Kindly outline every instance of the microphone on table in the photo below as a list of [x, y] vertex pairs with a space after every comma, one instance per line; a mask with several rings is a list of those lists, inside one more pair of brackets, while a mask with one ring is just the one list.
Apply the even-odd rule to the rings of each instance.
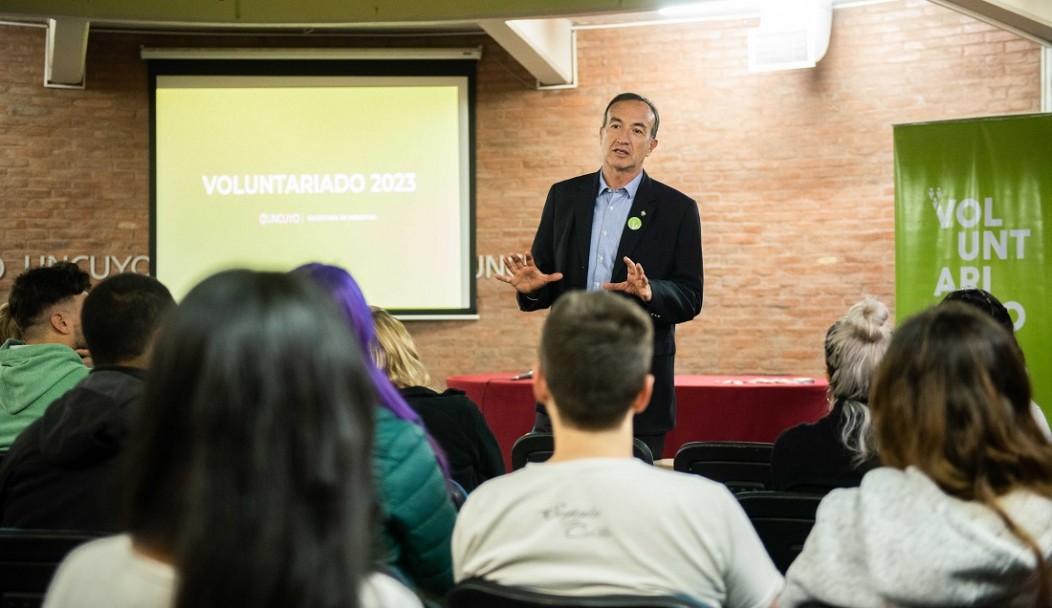
[[518, 380], [531, 379], [533, 376], [533, 370], [529, 370], [525, 372], [517, 375], [515, 375], [510, 379], [514, 381]]

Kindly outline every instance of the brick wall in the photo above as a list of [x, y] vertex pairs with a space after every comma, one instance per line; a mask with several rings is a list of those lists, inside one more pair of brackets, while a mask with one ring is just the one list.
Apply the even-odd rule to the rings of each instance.
[[[663, 113], [659, 147], [646, 163], [649, 173], [698, 199], [702, 218], [706, 273], [705, 307], [699, 318], [678, 328], [679, 373], [733, 373], [822, 374], [821, 343], [826, 327], [864, 294], [894, 303], [892, 124], [1040, 110], [1039, 45], [921, 0], [910, 0], [835, 10], [829, 53], [814, 70], [752, 75], [747, 72], [746, 35], [755, 22], [746, 20], [579, 31], [579, 88], [537, 92], [528, 73], [486, 36], [363, 39], [187, 37], [91, 33], [85, 91], [43, 89], [44, 30], [0, 25], [0, 256], [7, 268], [0, 280], [0, 295], [5, 295], [28, 255], [35, 266], [41, 255], [79, 256], [101, 276], [125, 266], [145, 270], [148, 247], [148, 102], [145, 64], [139, 59], [139, 46], [485, 46], [478, 79], [477, 148], [478, 253], [487, 257], [529, 247], [548, 186], [555, 181], [598, 168], [597, 134], [603, 106], [617, 91], [632, 90], [651, 96]], [[544, 313], [518, 313], [510, 288], [483, 275], [478, 286], [479, 322], [418, 322], [410, 325], [438, 387], [451, 374], [529, 368]]]

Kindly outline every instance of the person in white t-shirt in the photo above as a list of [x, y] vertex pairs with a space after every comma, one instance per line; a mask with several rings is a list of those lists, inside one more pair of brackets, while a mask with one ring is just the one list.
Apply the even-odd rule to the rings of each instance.
[[651, 355], [652, 329], [648, 316], [627, 300], [611, 293], [581, 291], [565, 294], [554, 306], [544, 327], [534, 385], [535, 395], [552, 416], [555, 450], [550, 460], [486, 482], [471, 493], [458, 518], [452, 543], [455, 581], [478, 577], [503, 585], [562, 595], [685, 595], [712, 606], [771, 607], [784, 583], [734, 496], [721, 484], [696, 476], [658, 469], [632, 458], [632, 416], [646, 409], [654, 381], [648, 371]]

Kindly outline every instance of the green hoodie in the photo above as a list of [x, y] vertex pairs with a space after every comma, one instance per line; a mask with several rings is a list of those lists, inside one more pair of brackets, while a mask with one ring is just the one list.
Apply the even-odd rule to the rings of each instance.
[[49, 405], [84, 378], [90, 372], [74, 349], [58, 344], [43, 344], [29, 345], [17, 340], [7, 340], [0, 348], [0, 451], [6, 451], [25, 427], [41, 416]]

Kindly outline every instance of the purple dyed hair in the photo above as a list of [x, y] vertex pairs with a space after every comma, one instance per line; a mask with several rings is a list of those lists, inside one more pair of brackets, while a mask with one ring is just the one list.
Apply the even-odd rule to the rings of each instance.
[[317, 263], [309, 263], [296, 268], [291, 272], [307, 276], [332, 296], [340, 312], [347, 320], [362, 349], [363, 359], [375, 385], [381, 405], [391, 411], [397, 418], [411, 422], [421, 427], [425, 433], [446, 480], [450, 479], [448, 463], [443, 451], [427, 431], [420, 417], [404, 400], [398, 390], [390, 381], [382, 370], [375, 365], [372, 353], [378, 346], [375, 336], [371, 310], [354, 278], [344, 268]]

